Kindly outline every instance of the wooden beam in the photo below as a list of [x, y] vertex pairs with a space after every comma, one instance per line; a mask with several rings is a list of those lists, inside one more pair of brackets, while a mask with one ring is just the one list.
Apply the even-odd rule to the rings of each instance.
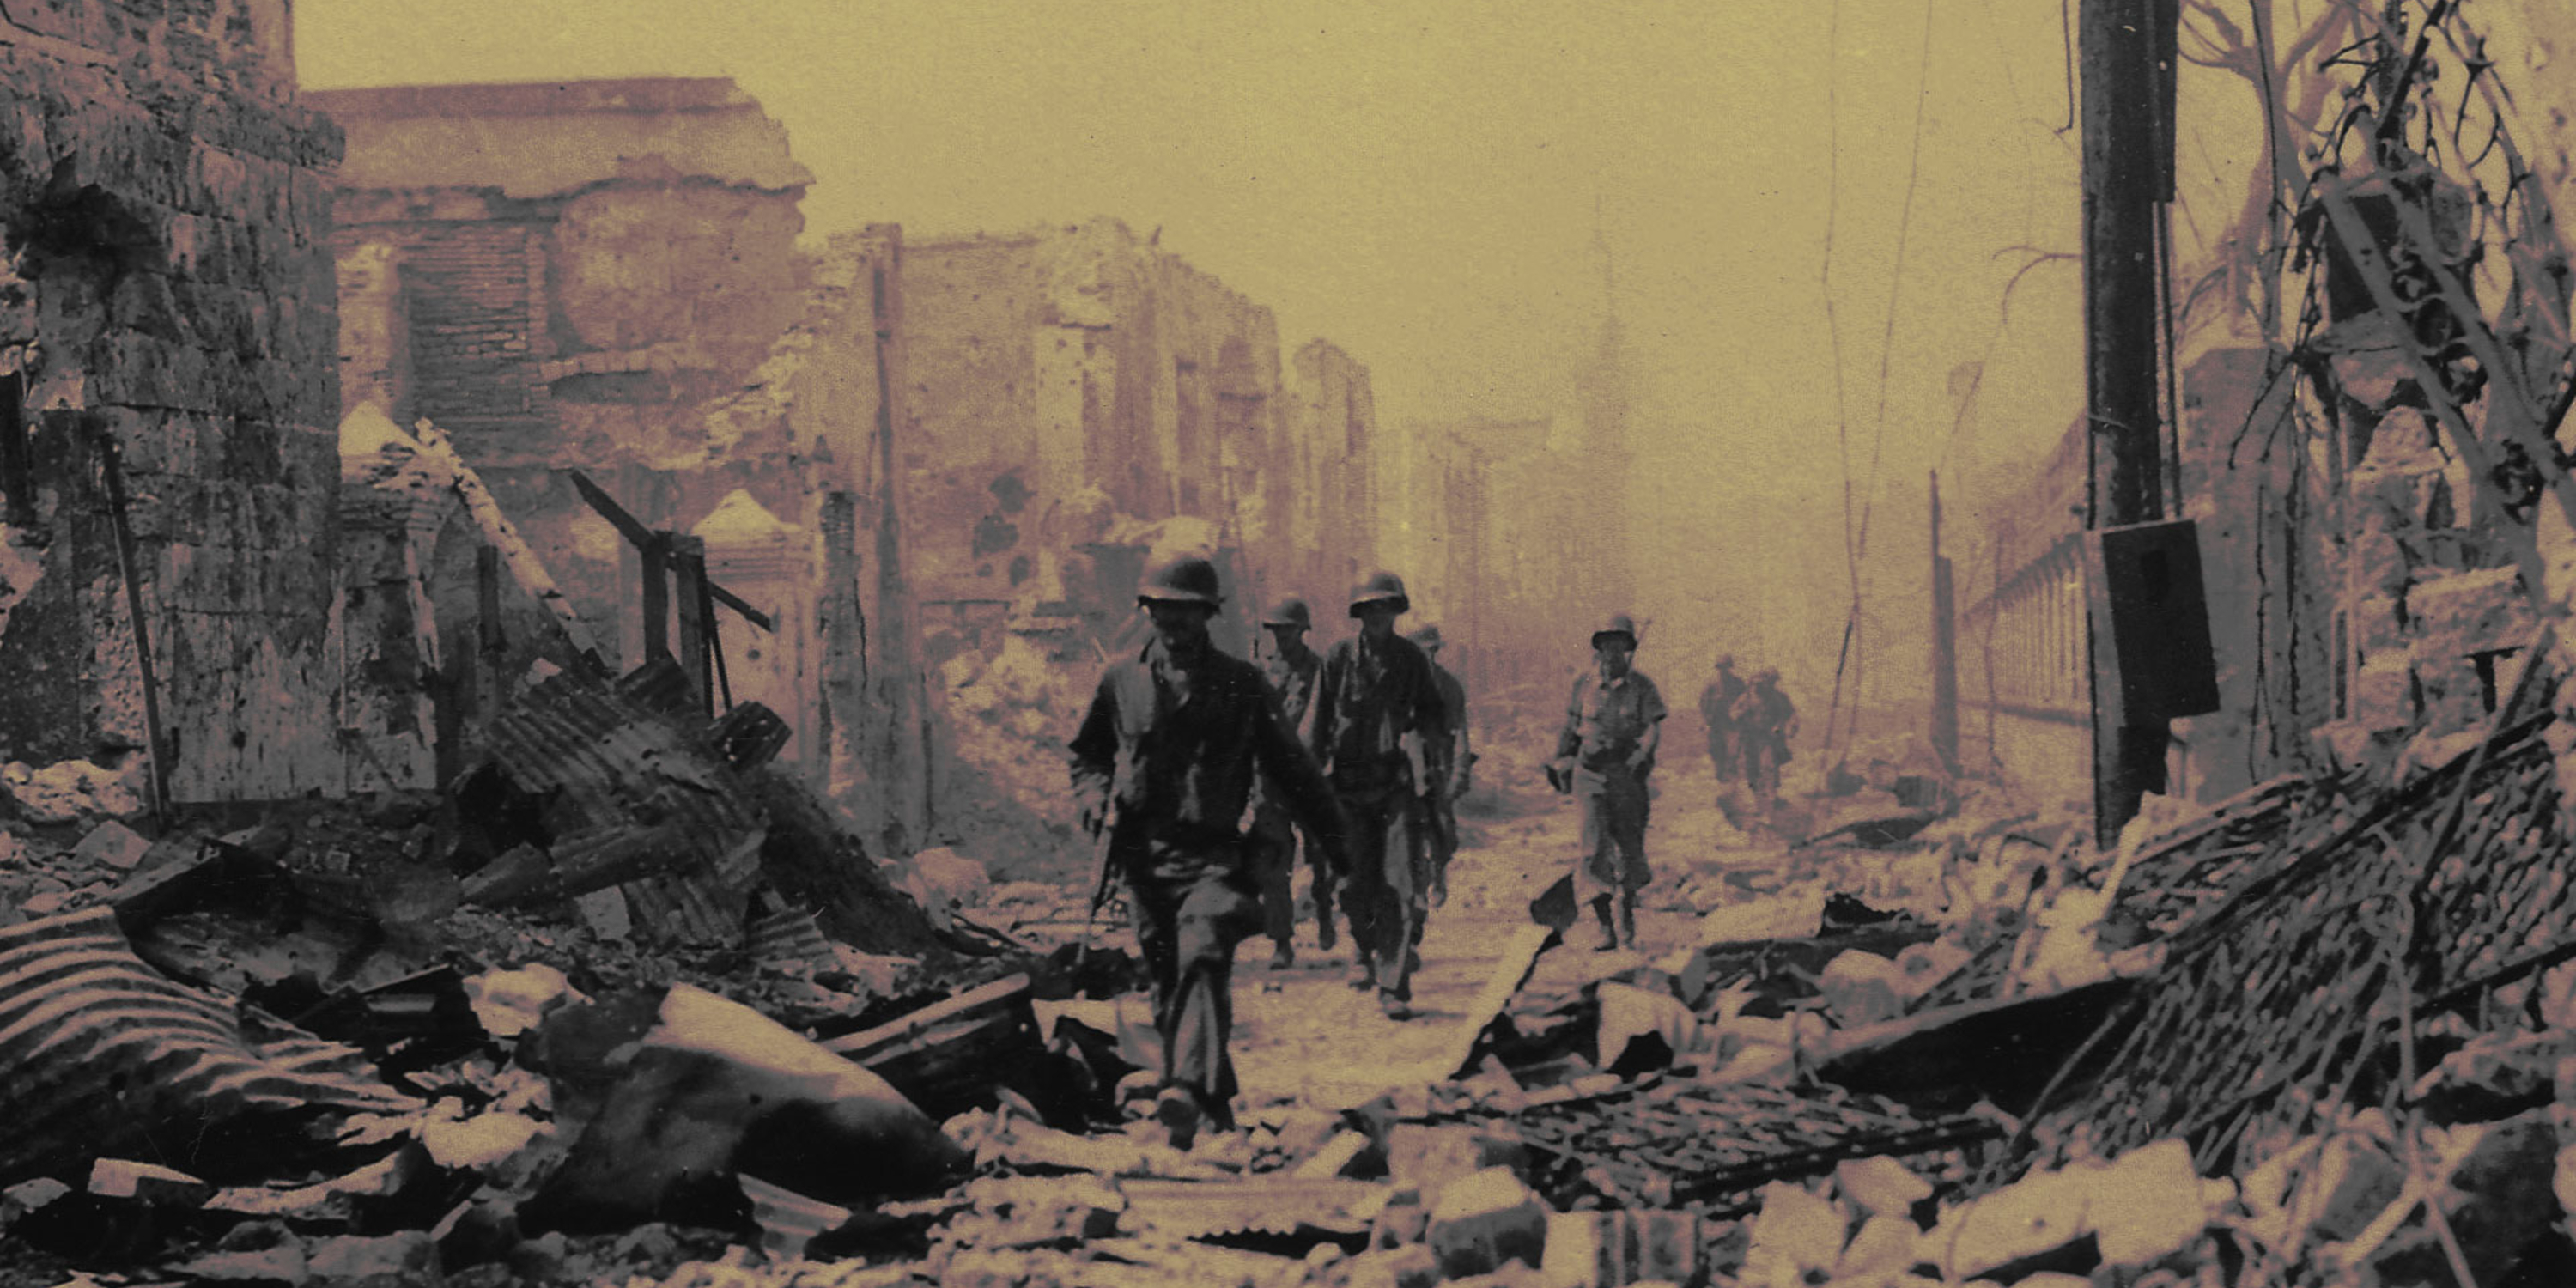
[[677, 577], [676, 597], [678, 610], [678, 656], [702, 711], [712, 712], [714, 685], [708, 648], [706, 573], [703, 540], [686, 534], [663, 534], [668, 542]]
[[463, 460], [446, 434], [425, 418], [414, 425], [413, 437], [427, 457], [446, 468], [458, 493], [489, 544], [498, 549], [516, 580], [546, 613], [567, 665], [596, 674], [606, 673], [605, 657], [583, 621], [478, 476]]

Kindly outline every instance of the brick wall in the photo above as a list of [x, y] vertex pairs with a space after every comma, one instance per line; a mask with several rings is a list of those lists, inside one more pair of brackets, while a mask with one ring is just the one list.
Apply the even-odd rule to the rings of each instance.
[[338, 156], [337, 131], [293, 105], [284, 4], [186, 0], [68, 3], [20, 0], [9, 15], [24, 32], [0, 49], [0, 362], [24, 371], [28, 474], [11, 480], [5, 540], [12, 575], [0, 607], [0, 756], [39, 763], [69, 758], [126, 759], [147, 742], [141, 672], [100, 479], [109, 447], [121, 458], [174, 795], [181, 800], [283, 797], [338, 782], [327, 652], [336, 530], [336, 331], [328, 201], [319, 170]]

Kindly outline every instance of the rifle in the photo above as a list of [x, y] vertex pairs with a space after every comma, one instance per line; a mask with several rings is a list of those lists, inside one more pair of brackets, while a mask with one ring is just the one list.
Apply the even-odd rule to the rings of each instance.
[[1114, 884], [1112, 849], [1119, 818], [1119, 810], [1113, 793], [1104, 810], [1103, 818], [1094, 838], [1092, 881], [1085, 926], [1073, 963], [1073, 970], [1078, 976], [1095, 937], [1098, 914], [1108, 901]]

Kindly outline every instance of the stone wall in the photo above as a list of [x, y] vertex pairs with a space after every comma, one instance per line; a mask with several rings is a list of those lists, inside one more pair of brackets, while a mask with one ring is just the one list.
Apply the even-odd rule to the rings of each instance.
[[25, 433], [0, 449], [8, 512], [0, 543], [0, 760], [129, 759], [148, 743], [141, 667], [101, 484], [109, 447], [120, 461], [174, 799], [280, 798], [341, 786], [329, 648], [336, 549], [336, 331], [326, 169], [340, 154], [338, 132], [296, 103], [287, 7], [281, 0], [165, 0], [119, 3], [24, 0], [9, 7], [13, 31], [0, 53], [0, 354], [2, 434]]

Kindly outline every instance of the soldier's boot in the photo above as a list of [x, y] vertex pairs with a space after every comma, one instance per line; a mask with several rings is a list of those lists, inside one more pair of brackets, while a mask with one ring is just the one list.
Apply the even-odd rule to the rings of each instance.
[[1605, 894], [1593, 898], [1589, 903], [1598, 921], [1593, 947], [1595, 951], [1612, 951], [1620, 947], [1620, 939], [1612, 908], [1612, 897]]
[[1288, 939], [1282, 938], [1274, 941], [1274, 948], [1269, 964], [1274, 970], [1293, 966], [1295, 958], [1292, 942]]

